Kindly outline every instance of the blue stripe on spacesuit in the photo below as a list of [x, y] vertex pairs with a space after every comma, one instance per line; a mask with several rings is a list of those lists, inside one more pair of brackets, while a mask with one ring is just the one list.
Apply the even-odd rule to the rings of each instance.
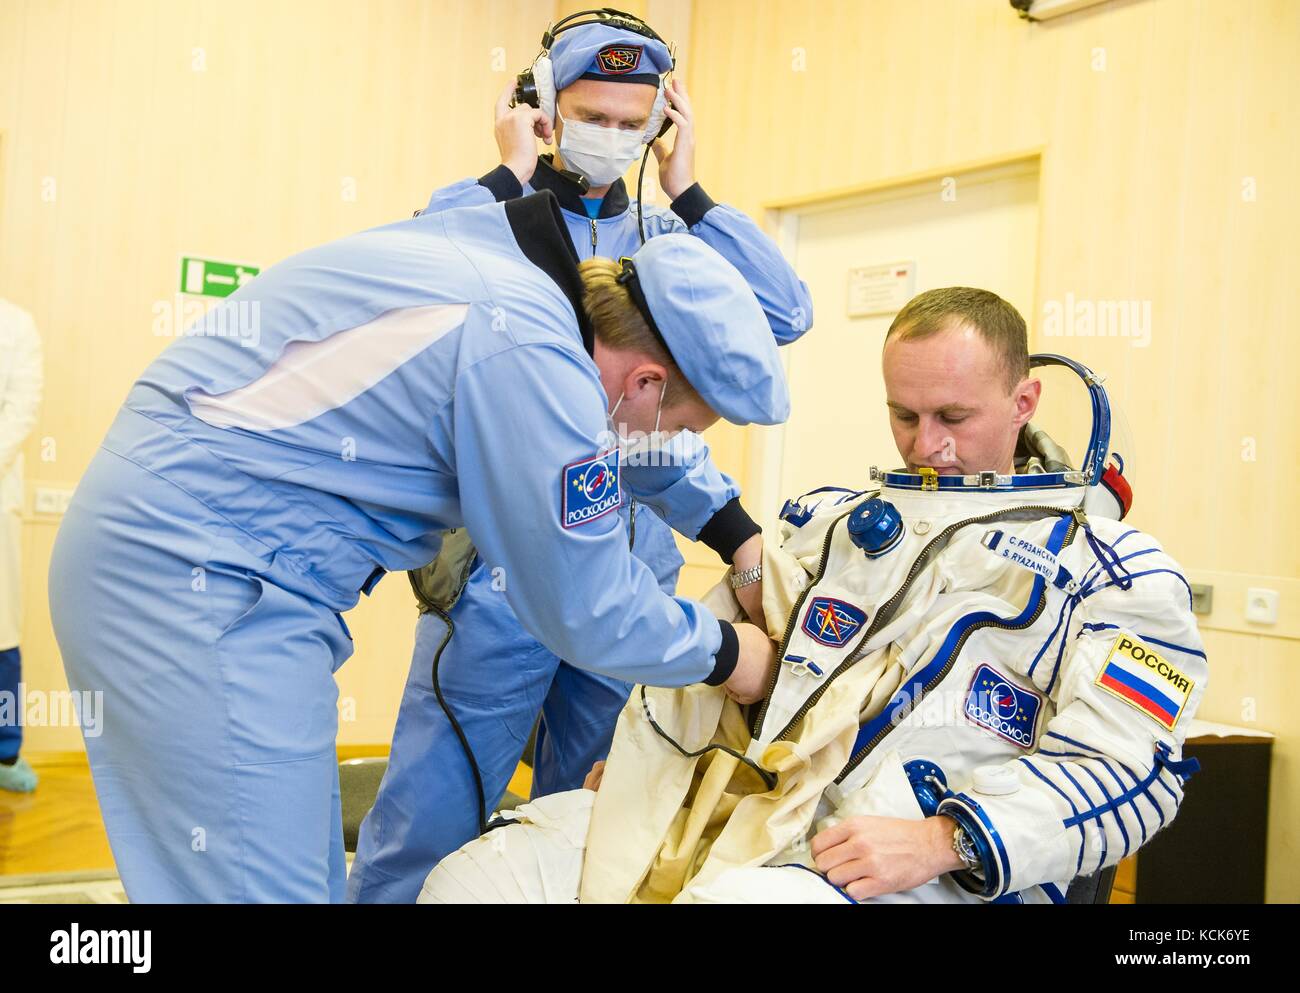
[[800, 863], [786, 863], [772, 867], [774, 868], [797, 868], [814, 874], [848, 902], [859, 906], [860, 902], [852, 897], [843, 889], [835, 884], [831, 883], [823, 873], [816, 869]]
[[[1135, 799], [1129, 802], [1140, 827], [1142, 836], [1140, 844], [1144, 844], [1148, 837], [1144, 819]], [[1128, 789], [1122, 779], [1104, 758], [1096, 759], [1107, 771], [1121, 791]], [[1147, 797], [1149, 802], [1155, 803], [1150, 800], [1149, 793], [1145, 791], [1142, 795]]]
[[[1060, 671], [1067, 639], [1063, 635], [1045, 692], [1050, 696]], [[1067, 633], [1074, 612], [1083, 598], [1077, 594], [1069, 597], [1068, 602], [1061, 607], [1065, 611], [1068, 605], [1068, 611], [1065, 616], [1064, 629]]]
[[1112, 549], [1117, 548], [1119, 544], [1125, 540], [1128, 537], [1134, 534], [1138, 533], [1137, 529], [1130, 529], [1124, 532], [1113, 542], [1111, 544]]
[[[965, 615], [953, 625], [930, 663], [894, 695], [890, 702], [878, 715], [861, 727], [850, 754], [855, 754], [889, 723], [897, 707], [916, 702], [910, 698], [909, 688], [923, 687], [943, 671], [964, 634], [975, 625], [992, 621], [1008, 626], [1016, 626], [1027, 620], [1033, 614], [1046, 582], [1041, 575], [1035, 575], [1032, 589], [1024, 609], [1014, 618], [1002, 618], [989, 611], [981, 611]], [[1046, 543], [1047, 550], [1059, 553], [1072, 520], [1069, 516], [1062, 516], [1054, 526]]]
[[[1085, 595], [1092, 591], [1092, 582], [1096, 580], [1103, 566], [1102, 562], [1098, 560], [1089, 569], [1080, 583], [1081, 592]], [[1148, 554], [1162, 551], [1162, 549], [1153, 546], [1122, 556], [1117, 557], [1116, 564], [1122, 564], [1138, 557]], [[1111, 551], [1114, 551], [1115, 545], [1110, 545]], [[1106, 585], [1115, 585], [1111, 583]]]
[[[1096, 577], [1102, 566], [1101, 561], [1095, 561], [1080, 582], [1080, 586], [1086, 589], [1090, 581]], [[1153, 547], [1140, 550], [1125, 556], [1121, 556], [1116, 560], [1121, 564], [1131, 559], [1158, 549]], [[1120, 535], [1110, 546], [1112, 551], [1116, 550], [1121, 543], [1128, 537], [1139, 532], [1132, 529]]]
[[[1038, 769], [1025, 757], [1021, 757], [1018, 761], [1023, 762], [1030, 771], [1062, 797], [1075, 815], [1078, 815], [1078, 808], [1074, 802], [1058, 785], [1053, 782], [1042, 772]], [[1082, 874], [1082, 862], [1083, 852], [1086, 845], [1086, 832], [1081, 824], [1077, 824], [1080, 831], [1080, 842], [1076, 866], [1076, 875]]]
[[1162, 778], [1156, 778], [1156, 782], [1165, 790], [1177, 804], [1178, 797]]
[[[1057, 623], [1041, 647], [1028, 668], [1027, 675], [1032, 679], [1037, 666], [1056, 637], [1058, 632], [1062, 630], [1062, 621], [1064, 617], [1064, 631], [1068, 632], [1069, 623], [1075, 609], [1082, 598], [1078, 593], [1062, 601]], [[1066, 638], [1063, 634], [1051, 677], [1050, 677], [1045, 691], [1050, 695], [1055, 684], [1063, 658]], [[1101, 569], [1101, 562], [1094, 562], [1080, 582], [1080, 588], [1086, 591], [1090, 582]], [[1132, 529], [1125, 532], [1111, 545], [1112, 550], [1127, 537], [1138, 532]], [[1069, 614], [1065, 615], [1068, 608]]]
[[[1189, 609], [1193, 607], [1193, 598], [1190, 585], [1185, 577], [1174, 569], [1160, 568], [1132, 574], [1128, 577], [1132, 581], [1148, 576], [1165, 573], [1175, 576], [1187, 589]], [[1081, 593], [1081, 598], [1085, 599], [1116, 584], [1112, 581]]]
[[1166, 742], [1157, 742], [1156, 747], [1156, 762], [1175, 775], [1180, 784], [1187, 782], [1200, 768], [1199, 760], [1195, 758], [1189, 758], [1176, 761], [1172, 759], [1171, 747]]
[[[1066, 478], [1066, 473], [1024, 473], [1012, 475], [1010, 483], [990, 486], [966, 483], [962, 475], [942, 475], [937, 478], [938, 490], [959, 490], [975, 492], [1008, 492], [1047, 489], [1058, 489], [1072, 484]], [[900, 489], [921, 490], [924, 484], [920, 475], [901, 471], [884, 472], [885, 485]]]
[[[1124, 850], [1120, 858], [1127, 857], [1131, 848], [1131, 840], [1119, 809], [1114, 809], [1113, 814], [1124, 842]], [[1112, 800], [1111, 795], [1102, 782], [1091, 769], [1084, 765], [1080, 764], [1080, 768], [1094, 780], [1108, 803]]]
[[[1087, 804], [1092, 804], [1092, 800], [1083, 787], [1070, 772], [1068, 765], [1056, 763], [1056, 767], [1075, 788]], [[1104, 825], [1099, 822], [1100, 814], [1098, 814], [1098, 829], [1102, 840], [1101, 853], [1096, 869], [1101, 868], [1105, 863], [1108, 850], [1108, 840]], [[1096, 810], [1097, 805], [1091, 809]]]
[[[1037, 665], [1055, 639], [1061, 628], [1066, 609], [1077, 599], [1072, 595], [1062, 600], [1056, 624], [1041, 646], [1027, 670], [1027, 675], [1032, 679]], [[1048, 691], [1050, 693], [1051, 684], [1049, 682]]]
[[[1103, 753], [1100, 749], [1054, 731], [1048, 731], [1045, 736], [1054, 738], [1071, 745], [1089, 750], [1096, 753], [1095, 757], [1108, 769], [1122, 789], [1127, 789], [1118, 774], [1112, 770]], [[1160, 806], [1151, 795], [1148, 787], [1142, 794], [1156, 811], [1160, 821], [1160, 827], [1164, 827], [1165, 821], [1163, 812]], [[1116, 763], [1137, 783], [1139, 779], [1138, 774], [1124, 763], [1116, 759]], [[1145, 823], [1135, 799], [1132, 804], [1136, 815], [1143, 829], [1145, 841]]]
[[1107, 812], [1116, 808], [1123, 803], [1132, 803], [1134, 797], [1143, 794], [1152, 782], [1160, 782], [1177, 803], [1177, 797], [1159, 777], [1164, 765], [1158, 760], [1148, 775], [1143, 780], [1127, 790], [1117, 798], [1096, 806], [1085, 812], [1076, 814], [1064, 822], [1066, 827], [1075, 825], [1094, 818], [1098, 819]]
[[[1182, 646], [1146, 635], [1139, 632], [1131, 632], [1142, 641], [1157, 645], [1192, 656], [1207, 659], [1204, 652]], [[1084, 623], [1081, 628], [1081, 633], [1086, 631], [1123, 630], [1120, 626], [1108, 623]]]
[[[1095, 588], [1088, 587], [1089, 580], [1100, 567], [1100, 563], [1095, 563], [1081, 583], [1083, 590], [1080, 594], [1070, 597], [1062, 607], [1063, 612], [1068, 607], [1065, 625], [1067, 631], [1074, 611], [1078, 604], [1095, 593], [1115, 585], [1112, 581]], [[1046, 691], [1050, 695], [1054, 686], [1063, 658], [1066, 641], [1063, 637]], [[1157, 573], [1168, 572], [1178, 577], [1188, 589], [1190, 608], [1191, 602], [1191, 591], [1186, 579], [1174, 570], [1164, 569], [1156, 569], [1130, 575], [1130, 581]], [[1037, 656], [1028, 671], [1031, 677], [1039, 659]], [[1051, 643], [1050, 637], [1044, 647], [1044, 650]], [[1144, 554], [1141, 552], [1133, 554]]]
[[1048, 882], [1040, 884], [1041, 888], [1055, 905], [1063, 905], [1069, 902], [1066, 897], [1055, 884]]
[[[1062, 617], [1065, 621], [1064, 628], [1068, 632], [1069, 622], [1078, 603], [1092, 591], [1090, 584], [1102, 569], [1101, 562], [1094, 562], [1080, 582], [1082, 593], [1070, 597], [1062, 603], [1056, 625], [1035, 656], [1028, 669], [1027, 673], [1031, 679], [1038, 664], [1062, 627]], [[1064, 635], [1045, 691], [1050, 695], [1052, 691], [1062, 662], [1066, 640]], [[1144, 549], [1121, 558], [1120, 562], [1158, 549]], [[1138, 532], [1131, 530], [1121, 535], [1111, 546], [1112, 550], [1128, 536]], [[1139, 572], [1138, 576], [1146, 574]], [[1065, 616], [1068, 608], [1069, 614]]]
[[1117, 560], [1121, 563], [1129, 561], [1140, 556], [1156, 552], [1162, 551], [1162, 549], [1153, 546], [1121, 557]]

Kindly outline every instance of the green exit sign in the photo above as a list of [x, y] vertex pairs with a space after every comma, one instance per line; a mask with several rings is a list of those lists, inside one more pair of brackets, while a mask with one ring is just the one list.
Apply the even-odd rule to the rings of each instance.
[[180, 277], [182, 293], [214, 297], [227, 297], [260, 273], [260, 267], [249, 265], [183, 256]]

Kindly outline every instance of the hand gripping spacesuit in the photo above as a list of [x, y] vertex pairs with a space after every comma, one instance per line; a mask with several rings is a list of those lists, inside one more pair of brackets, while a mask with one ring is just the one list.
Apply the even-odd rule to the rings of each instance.
[[[509, 815], [514, 819], [444, 860], [426, 880], [422, 901], [852, 902], [814, 869], [812, 835], [845, 817], [868, 815], [915, 819], [944, 813], [957, 821], [977, 856], [969, 867], [874, 902], [1060, 902], [1071, 879], [1120, 861], [1173, 820], [1196, 762], [1181, 759], [1184, 730], [1206, 688], [1207, 666], [1183, 574], [1155, 540], [1120, 522], [1131, 501], [1120, 454], [1110, 451], [1108, 398], [1091, 371], [1056, 356], [1037, 356], [1033, 365], [1066, 364], [1086, 379], [1093, 403], [1094, 429], [1081, 470], [1065, 467], [1040, 431], [1026, 431], [1035, 471], [965, 476], [875, 472], [868, 492], [823, 489], [783, 509], [782, 544], [765, 553], [765, 612], [779, 624], [779, 663], [766, 699], [746, 710], [710, 687], [637, 688], [622, 715], [600, 788], [546, 797]], [[729, 594], [720, 586], [713, 595], [719, 608]]]

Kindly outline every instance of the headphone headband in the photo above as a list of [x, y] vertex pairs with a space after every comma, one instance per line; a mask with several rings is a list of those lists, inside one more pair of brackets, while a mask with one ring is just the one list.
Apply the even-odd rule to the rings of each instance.
[[[567, 16], [549, 27], [544, 33], [542, 39], [542, 52], [548, 54], [554, 43], [556, 36], [564, 31], [591, 24], [599, 24], [629, 31], [659, 42], [668, 48], [675, 68], [675, 58], [670, 45], [645, 22], [634, 14], [607, 7], [580, 11]], [[590, 19], [571, 23], [590, 14]]]

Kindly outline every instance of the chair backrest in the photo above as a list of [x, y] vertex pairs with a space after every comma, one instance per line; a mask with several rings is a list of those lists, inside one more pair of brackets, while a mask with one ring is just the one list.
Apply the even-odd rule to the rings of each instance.
[[1091, 875], [1076, 877], [1069, 886], [1066, 895], [1066, 903], [1071, 904], [1108, 904], [1116, 873], [1116, 866], [1110, 866]]

